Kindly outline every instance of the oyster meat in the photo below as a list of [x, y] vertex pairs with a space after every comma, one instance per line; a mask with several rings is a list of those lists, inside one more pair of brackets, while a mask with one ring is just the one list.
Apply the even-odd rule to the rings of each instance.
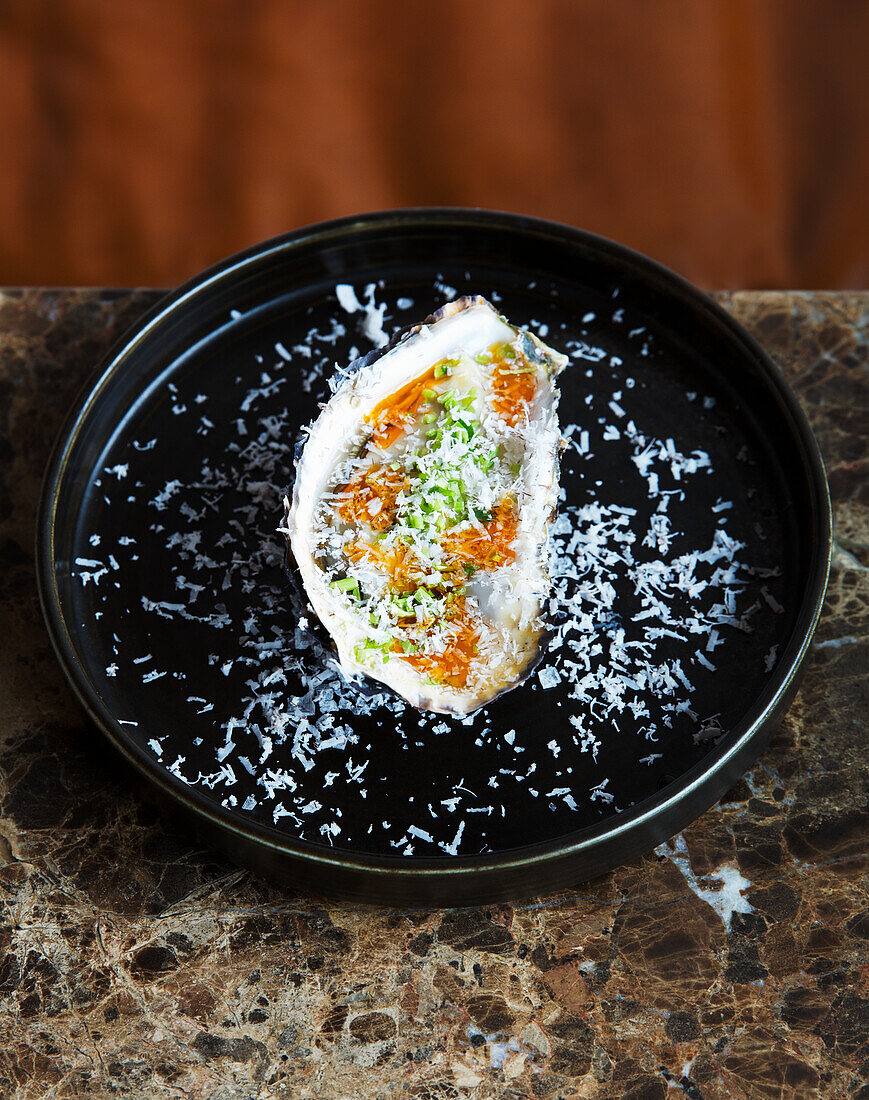
[[521, 682], [534, 665], [544, 627], [543, 609], [550, 585], [546, 564], [548, 528], [557, 508], [560, 445], [556, 379], [568, 360], [529, 332], [511, 325], [482, 297], [467, 297], [454, 301], [386, 346], [355, 363], [312, 425], [298, 461], [284, 529], [311, 605], [333, 638], [345, 675], [366, 675], [384, 683], [420, 709], [465, 716]]

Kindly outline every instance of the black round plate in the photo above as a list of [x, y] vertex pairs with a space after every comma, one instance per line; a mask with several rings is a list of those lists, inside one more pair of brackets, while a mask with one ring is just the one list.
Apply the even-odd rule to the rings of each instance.
[[[46, 620], [64, 671], [97, 725], [142, 773], [191, 811], [224, 850], [273, 877], [355, 897], [406, 903], [492, 900], [563, 886], [602, 872], [671, 836], [716, 800], [759, 754], [792, 694], [823, 600], [830, 553], [830, 509], [822, 463], [804, 417], [771, 361], [725, 312], [675, 275], [623, 247], [567, 227], [506, 214], [446, 209], [388, 212], [322, 225], [265, 243], [226, 261], [165, 298], [121, 342], [70, 416], [48, 470], [38, 537], [40, 589]], [[418, 712], [376, 686], [343, 682], [321, 629], [296, 599], [284, 569], [280, 500], [291, 481], [293, 448], [328, 393], [328, 377], [379, 338], [424, 318], [447, 299], [465, 292], [489, 296], [512, 322], [530, 326], [572, 359], [562, 377], [563, 501], [554, 532], [552, 633], [540, 666], [528, 681], [465, 722]]]

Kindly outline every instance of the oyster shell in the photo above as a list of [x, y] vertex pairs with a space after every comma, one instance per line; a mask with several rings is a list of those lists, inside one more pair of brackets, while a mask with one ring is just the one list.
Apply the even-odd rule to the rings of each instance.
[[448, 305], [386, 346], [355, 363], [311, 427], [299, 460], [284, 529], [311, 605], [333, 638], [344, 674], [369, 676], [391, 687], [416, 708], [466, 715], [519, 683], [534, 665], [544, 627], [543, 607], [550, 585], [546, 564], [548, 528], [557, 506], [560, 440], [555, 379], [568, 360], [527, 331], [510, 325], [483, 297], [465, 297]]

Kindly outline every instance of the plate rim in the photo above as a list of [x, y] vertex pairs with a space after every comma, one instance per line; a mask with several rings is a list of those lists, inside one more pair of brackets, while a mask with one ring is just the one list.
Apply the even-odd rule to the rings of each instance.
[[[43, 479], [36, 528], [36, 570], [39, 599], [51, 642], [66, 679], [93, 723], [140, 774], [206, 824], [243, 842], [323, 870], [381, 875], [410, 884], [423, 880], [490, 877], [577, 860], [599, 846], [617, 846], [633, 839], [635, 854], [651, 847], [643, 829], [690, 802], [686, 825], [715, 803], [743, 770], [759, 755], [796, 686], [822, 611], [832, 553], [832, 514], [828, 483], [821, 454], [805, 414], [775, 361], [729, 312], [676, 272], [626, 245], [573, 226], [528, 215], [466, 207], [411, 207], [375, 211], [316, 223], [265, 240], [221, 260], [159, 298], [119, 337], [84, 383], [57, 436]], [[408, 227], [455, 229], [471, 224], [525, 236], [556, 237], [563, 243], [605, 254], [621, 266], [628, 266], [723, 327], [753, 362], [785, 417], [803, 462], [814, 526], [805, 536], [811, 543], [805, 593], [790, 637], [770, 679], [743, 718], [715, 748], [661, 790], [621, 812], [555, 838], [492, 853], [419, 857], [359, 852], [295, 838], [276, 827], [243, 818], [174, 777], [125, 731], [94, 687], [77, 655], [55, 578], [54, 536], [56, 507], [77, 438], [101, 392], [122, 369], [129, 355], [164, 321], [209, 288], [271, 255], [338, 238], [346, 242], [358, 233]], [[698, 810], [697, 797], [714, 789]], [[667, 828], [660, 840], [679, 831]]]

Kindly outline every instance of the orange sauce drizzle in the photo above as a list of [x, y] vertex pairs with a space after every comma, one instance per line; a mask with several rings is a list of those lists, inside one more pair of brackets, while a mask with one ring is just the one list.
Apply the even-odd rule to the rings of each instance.
[[418, 409], [423, 399], [423, 390], [439, 386], [447, 376], [436, 377], [436, 371], [446, 361], [442, 361], [433, 366], [422, 375], [408, 383], [376, 405], [364, 419], [373, 426], [372, 445], [383, 448], [387, 447], [408, 430], [415, 418]]
[[398, 541], [394, 546], [385, 548], [377, 544], [356, 540], [346, 545], [344, 549], [349, 560], [354, 563], [365, 559], [377, 568], [381, 569], [390, 579], [391, 585], [399, 595], [406, 595], [415, 591], [423, 572], [407, 546]]
[[447, 560], [458, 569], [463, 570], [464, 564], [472, 565], [479, 569], [492, 569], [515, 561], [515, 551], [513, 547], [518, 525], [518, 516], [512, 500], [506, 496], [495, 507], [491, 518], [485, 525], [483, 530], [472, 528], [459, 531], [448, 531], [442, 543]]
[[480, 634], [478, 625], [470, 614], [463, 596], [455, 601], [452, 614], [447, 626], [451, 640], [441, 654], [404, 654], [399, 642], [394, 644], [393, 652], [401, 652], [402, 658], [420, 672], [441, 684], [461, 689], [466, 687], [470, 666], [476, 655]]
[[[400, 492], [409, 485], [404, 471], [397, 471], [375, 464], [355, 477], [339, 492], [346, 495], [338, 506], [338, 513], [343, 520], [356, 525], [365, 524], [376, 530], [385, 530], [393, 523], [396, 507], [396, 500]], [[373, 516], [368, 506], [379, 500], [381, 507]]]
[[527, 409], [534, 396], [537, 382], [536, 371], [517, 372], [516, 367], [531, 366], [524, 358], [510, 360], [503, 355], [503, 345], [494, 345], [489, 349], [494, 358], [492, 369], [492, 406], [508, 425], [514, 427], [524, 419], [527, 414]]

